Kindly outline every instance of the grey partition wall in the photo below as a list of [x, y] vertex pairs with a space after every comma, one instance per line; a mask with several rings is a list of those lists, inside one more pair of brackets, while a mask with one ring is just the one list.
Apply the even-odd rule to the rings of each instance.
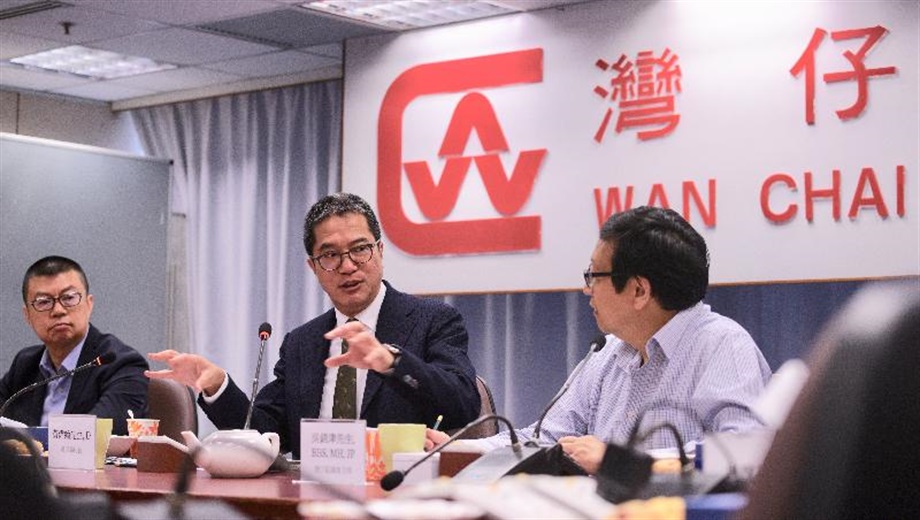
[[0, 374], [7, 370], [16, 352], [25, 346], [37, 344], [38, 340], [22, 316], [21, 278], [29, 265], [41, 257], [54, 254], [69, 257], [80, 263], [86, 272], [95, 303], [91, 322], [103, 331], [112, 333], [143, 353], [163, 349], [166, 327], [167, 235], [169, 162], [97, 148], [0, 133], [0, 328]]

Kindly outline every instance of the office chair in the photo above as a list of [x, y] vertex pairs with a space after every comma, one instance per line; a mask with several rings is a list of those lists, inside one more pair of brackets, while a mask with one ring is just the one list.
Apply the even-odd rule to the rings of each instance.
[[164, 435], [184, 444], [181, 434], [185, 429], [197, 434], [198, 422], [196, 405], [191, 390], [176, 381], [161, 379], [150, 379], [148, 390], [148, 414], [150, 418], [159, 419], [159, 435]]
[[[483, 378], [477, 375], [476, 378], [477, 389], [480, 397], [481, 407], [479, 416], [481, 416], [495, 413], [495, 405], [491, 391]], [[469, 429], [461, 438], [468, 439], [482, 438], [491, 436], [497, 434], [499, 429], [497, 421], [488, 420], [480, 424]], [[459, 430], [453, 430], [454, 433]]]
[[914, 518], [920, 509], [920, 488], [917, 484], [917, 472], [920, 467], [920, 305], [920, 278], [901, 282], [871, 284], [858, 291], [825, 329], [811, 352], [811, 376], [775, 439], [760, 471], [751, 484], [749, 504], [741, 515], [741, 519], [808, 518], [856, 519], [861, 518]]

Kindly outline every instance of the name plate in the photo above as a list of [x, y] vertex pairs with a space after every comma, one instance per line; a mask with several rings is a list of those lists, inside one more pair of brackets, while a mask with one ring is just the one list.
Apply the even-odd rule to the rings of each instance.
[[54, 414], [49, 417], [48, 440], [48, 449], [49, 455], [48, 464], [50, 468], [95, 470], [95, 450], [96, 416], [83, 414]]
[[333, 484], [365, 485], [365, 420], [327, 420], [303, 419], [301, 423], [301, 479]]

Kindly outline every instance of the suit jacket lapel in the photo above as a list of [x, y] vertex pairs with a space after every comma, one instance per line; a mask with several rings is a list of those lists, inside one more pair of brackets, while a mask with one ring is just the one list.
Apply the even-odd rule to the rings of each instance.
[[[81, 400], [84, 400], [88, 395], [83, 391], [95, 375], [91, 373], [98, 368], [92, 368], [80, 372], [72, 376], [72, 381], [65, 406], [64, 413], [74, 413], [74, 409], [78, 408]], [[90, 325], [88, 334], [77, 362], [76, 366], [80, 366], [91, 361], [98, 356], [98, 343], [100, 335], [99, 331]], [[95, 401], [95, 395], [90, 397]]]
[[[39, 425], [42, 417], [45, 396], [47, 395], [47, 384], [46, 386], [35, 389], [20, 396], [22, 402], [13, 406], [13, 408], [21, 407], [24, 416], [18, 420], [30, 425]], [[24, 387], [44, 379], [41, 372], [38, 367], [43, 350], [39, 350], [37, 358], [29, 365], [34, 366], [31, 380], [25, 382]]]
[[[307, 397], [297, 405], [301, 408], [298, 417], [319, 417], [321, 403], [324, 387], [326, 368], [323, 363], [328, 358], [331, 342], [323, 337], [324, 333], [334, 328], [336, 323], [334, 310], [330, 310], [324, 317], [325, 321], [321, 327], [321, 334], [311, 335], [310, 342], [305, 350], [299, 354], [303, 357], [303, 362], [299, 363], [300, 369], [299, 379], [300, 389], [298, 395]], [[294, 374], [288, 374], [289, 378]]]
[[[414, 310], [411, 299], [407, 298], [404, 294], [394, 289], [387, 282], [387, 291], [378, 317], [375, 335], [380, 342], [404, 346], [413, 328], [410, 316]], [[367, 376], [360, 417], [364, 417], [368, 407], [381, 387], [385, 376], [373, 371], [369, 370]]]

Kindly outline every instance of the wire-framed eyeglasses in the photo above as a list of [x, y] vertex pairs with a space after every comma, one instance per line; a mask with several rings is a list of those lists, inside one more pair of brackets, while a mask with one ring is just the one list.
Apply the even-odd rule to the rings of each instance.
[[347, 255], [354, 264], [360, 266], [370, 261], [373, 256], [375, 246], [379, 246], [379, 242], [363, 244], [351, 248], [341, 253], [332, 251], [328, 251], [310, 258], [317, 263], [323, 270], [329, 272], [338, 270], [343, 261], [343, 257]]
[[56, 302], [60, 302], [61, 306], [65, 308], [71, 308], [80, 304], [83, 296], [80, 292], [73, 291], [65, 293], [56, 298], [48, 296], [40, 296], [28, 303], [38, 312], [47, 312], [52, 310]]

